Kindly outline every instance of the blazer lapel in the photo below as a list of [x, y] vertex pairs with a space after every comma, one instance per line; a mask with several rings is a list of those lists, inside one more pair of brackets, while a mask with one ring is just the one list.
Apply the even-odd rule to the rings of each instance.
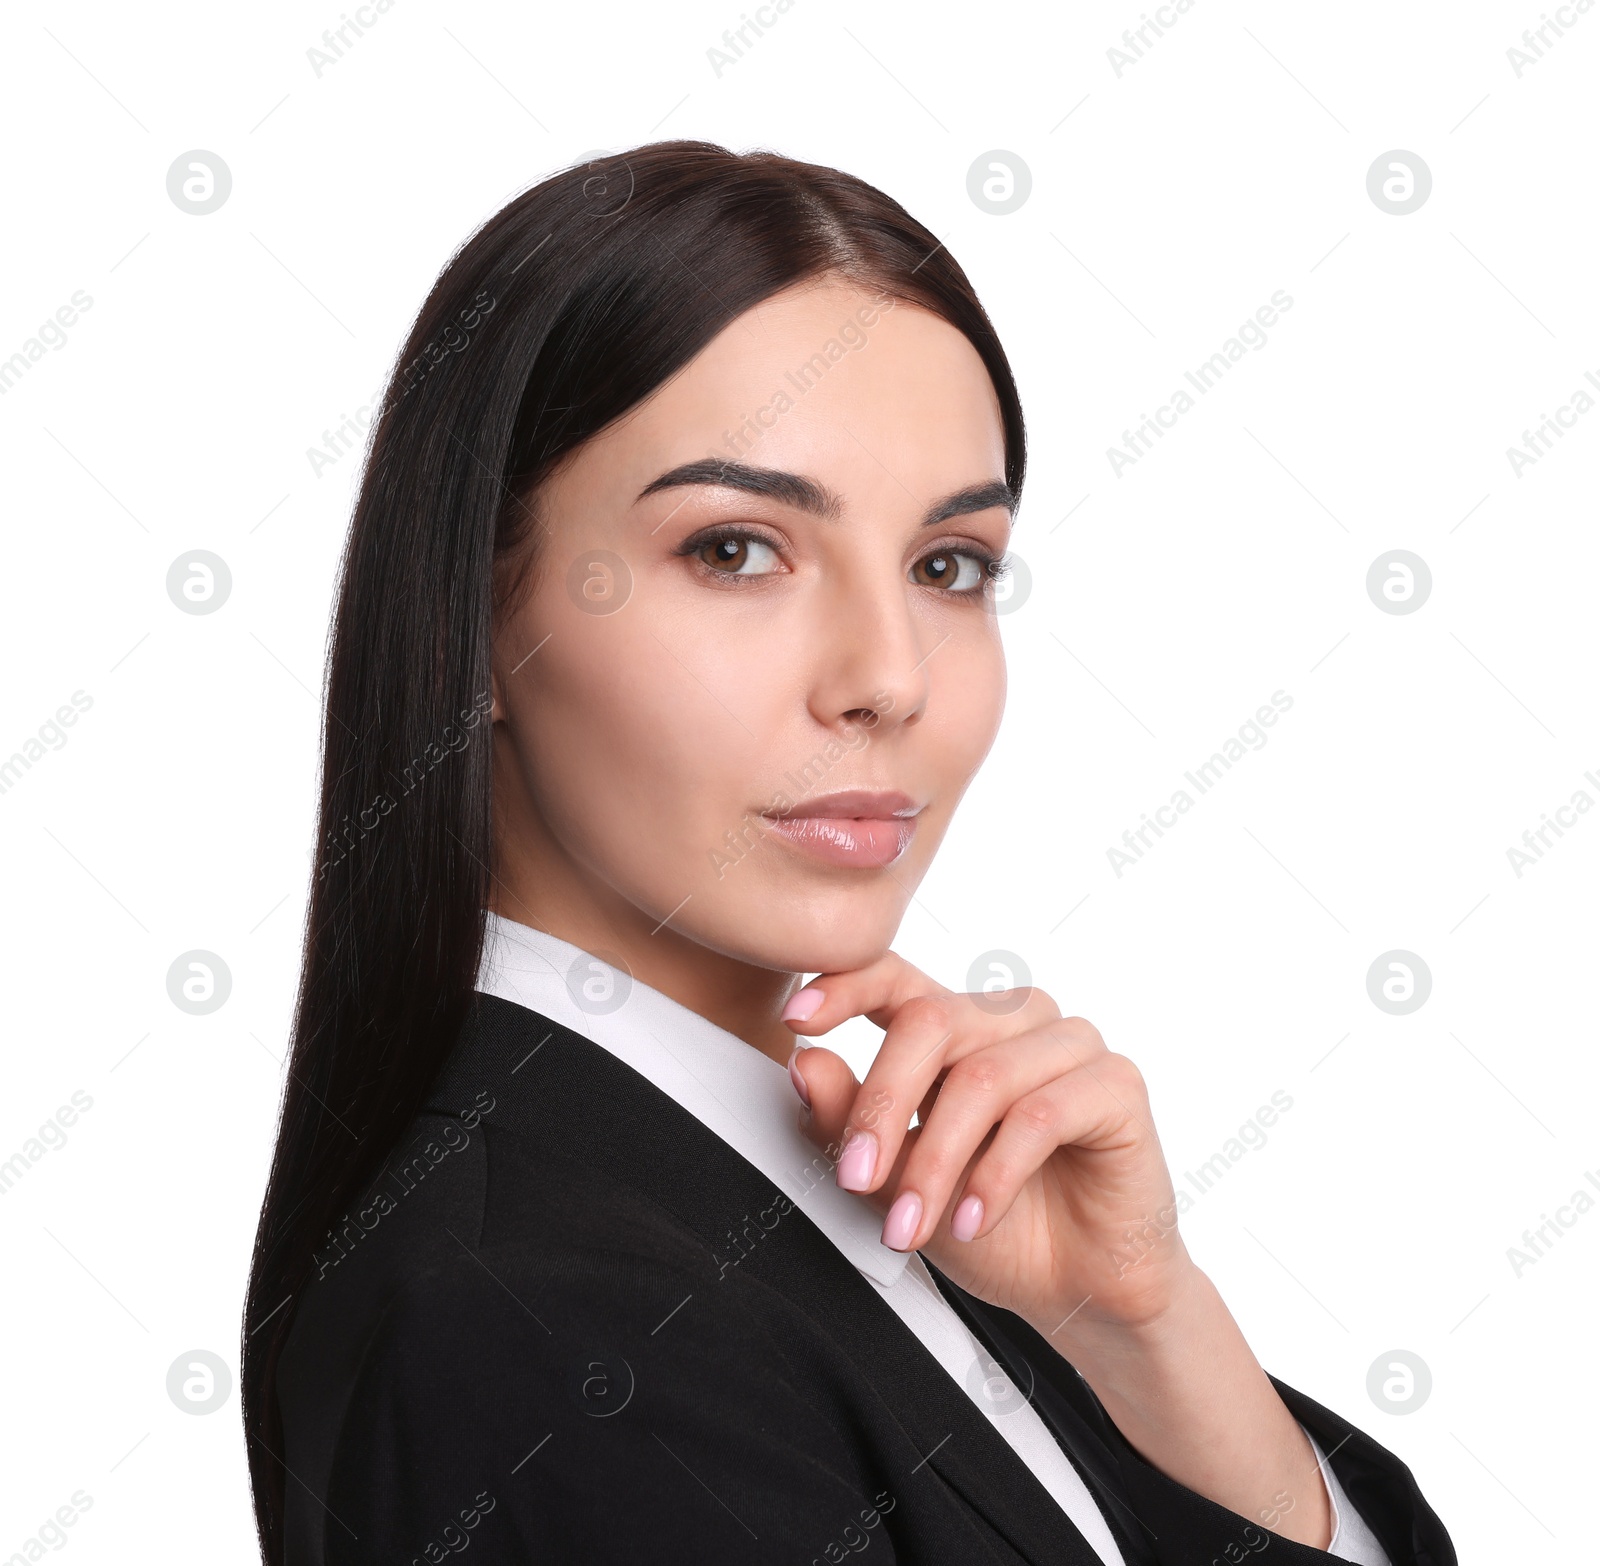
[[1055, 1365], [1036, 1366], [1004, 1329], [1007, 1314], [967, 1293], [924, 1257], [926, 1266], [946, 1300], [1026, 1395], [1089, 1489], [1129, 1566], [1160, 1566], [1153, 1546], [1156, 1535], [1125, 1499], [1115, 1456], [1096, 1432], [1105, 1415], [1071, 1364], [1057, 1354]]
[[[732, 1253], [731, 1237], [749, 1227], [750, 1216], [771, 1204], [776, 1189], [768, 1178], [678, 1103], [600, 1045], [525, 1007], [480, 993], [476, 1013], [430, 1094], [429, 1106], [453, 1113], [486, 1089], [495, 1099], [487, 1124], [526, 1134], [557, 1156], [595, 1164], [671, 1211], [720, 1257]], [[1100, 1557], [1012, 1448], [874, 1288], [797, 1206], [739, 1258], [739, 1265], [780, 1291], [835, 1341], [906, 1433], [909, 1474], [930, 1468], [1033, 1566], [1101, 1566]], [[1128, 1551], [1130, 1566], [1143, 1558]]]

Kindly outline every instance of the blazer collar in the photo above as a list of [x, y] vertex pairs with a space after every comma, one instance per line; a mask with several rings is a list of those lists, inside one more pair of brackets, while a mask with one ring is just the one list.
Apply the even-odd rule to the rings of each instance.
[[887, 1287], [900, 1277], [910, 1257], [881, 1244], [882, 1219], [861, 1197], [837, 1187], [832, 1162], [797, 1127], [799, 1102], [787, 1072], [766, 1054], [599, 957], [548, 933], [491, 913], [477, 989], [527, 1008], [598, 1044], [661, 1090], [757, 1168], [801, 1209], [858, 1269]]

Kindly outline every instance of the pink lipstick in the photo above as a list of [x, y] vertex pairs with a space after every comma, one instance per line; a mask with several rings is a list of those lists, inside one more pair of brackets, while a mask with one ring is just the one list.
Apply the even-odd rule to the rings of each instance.
[[911, 845], [921, 807], [909, 795], [896, 791], [846, 790], [801, 801], [785, 812], [763, 812], [770, 829], [803, 852], [825, 863], [856, 868], [882, 868], [899, 858]]

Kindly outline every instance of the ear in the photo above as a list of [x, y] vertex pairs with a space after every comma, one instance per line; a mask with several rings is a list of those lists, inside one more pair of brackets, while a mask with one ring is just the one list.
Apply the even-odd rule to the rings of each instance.
[[[490, 629], [490, 683], [491, 705], [489, 714], [491, 730], [495, 724], [509, 719], [508, 701], [508, 677], [504, 644], [509, 626], [507, 618], [507, 607], [502, 597], [497, 565], [495, 578], [494, 601], [495, 606]], [[514, 661], [510, 669], [513, 675], [517, 666]]]
[[505, 641], [515, 641], [518, 612], [525, 599], [524, 577], [509, 578], [503, 575], [510, 567], [507, 561], [497, 556], [491, 574], [493, 612], [490, 633], [490, 658], [491, 728], [496, 723], [510, 720], [507, 699], [509, 682], [529, 659], [517, 653], [507, 670]]
[[491, 689], [492, 703], [490, 712], [491, 724], [505, 720], [507, 714], [504, 699], [504, 694], [498, 658], [491, 651]]

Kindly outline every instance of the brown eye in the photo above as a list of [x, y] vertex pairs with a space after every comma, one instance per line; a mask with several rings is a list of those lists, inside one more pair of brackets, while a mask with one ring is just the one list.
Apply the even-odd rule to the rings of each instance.
[[723, 574], [745, 576], [771, 574], [779, 565], [777, 551], [760, 539], [750, 535], [726, 534], [707, 540], [693, 549], [694, 556], [705, 565]]
[[986, 563], [974, 555], [957, 551], [943, 551], [921, 558], [911, 569], [911, 579], [919, 584], [956, 592], [972, 592], [982, 587], [986, 577]]

